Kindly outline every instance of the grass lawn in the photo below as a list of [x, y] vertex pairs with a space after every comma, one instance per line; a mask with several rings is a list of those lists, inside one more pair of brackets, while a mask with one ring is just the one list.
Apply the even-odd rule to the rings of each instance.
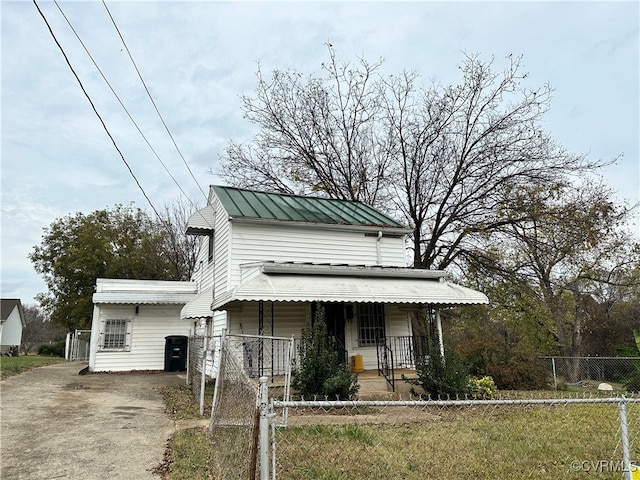
[[[431, 420], [419, 422], [395, 422], [390, 411], [380, 410], [380, 424], [361, 424], [293, 426], [277, 430], [277, 479], [412, 479], [416, 478], [443, 479], [491, 478], [496, 479], [575, 479], [588, 478], [622, 479], [619, 422], [617, 404], [580, 405], [437, 408], [429, 411]], [[171, 443], [171, 464], [167, 466], [165, 479], [176, 480], [221, 478], [204, 429], [190, 429], [177, 432]], [[185, 418], [199, 418], [189, 390], [181, 387], [168, 396], [174, 403], [168, 410], [185, 417], [179, 410], [189, 412]], [[632, 460], [640, 459], [640, 442], [634, 442], [640, 435], [640, 404], [628, 404], [628, 415]], [[189, 402], [193, 409], [183, 409]], [[527, 398], [524, 392], [519, 398]]]
[[0, 379], [4, 379], [38, 367], [64, 362], [66, 360], [60, 357], [40, 356], [30, 356], [6, 357], [0, 357]]
[[[617, 406], [610, 404], [592, 405], [477, 407], [433, 410], [436, 420], [422, 423], [398, 424], [293, 427], [280, 430], [277, 437], [278, 479], [402, 479], [425, 478], [437, 480], [477, 478], [508, 479], [548, 479], [611, 478], [622, 478], [621, 472], [612, 471], [621, 459]], [[629, 421], [638, 425], [638, 407]]]

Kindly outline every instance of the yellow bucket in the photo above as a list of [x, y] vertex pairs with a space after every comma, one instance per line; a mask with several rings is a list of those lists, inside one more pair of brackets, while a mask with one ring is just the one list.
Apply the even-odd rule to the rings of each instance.
[[638, 466], [632, 463], [631, 466], [631, 476], [632, 480], [640, 480], [640, 466]]
[[352, 358], [352, 371], [356, 373], [363, 372], [364, 370], [363, 358], [362, 355], [357, 354], [359, 355], [354, 355]]

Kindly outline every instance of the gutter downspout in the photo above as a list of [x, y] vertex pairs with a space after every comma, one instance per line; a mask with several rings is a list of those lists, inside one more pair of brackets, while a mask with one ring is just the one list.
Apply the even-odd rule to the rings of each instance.
[[383, 236], [382, 231], [378, 231], [378, 234], [376, 242], [377, 265], [380, 266], [382, 265], [381, 244], [382, 236]]

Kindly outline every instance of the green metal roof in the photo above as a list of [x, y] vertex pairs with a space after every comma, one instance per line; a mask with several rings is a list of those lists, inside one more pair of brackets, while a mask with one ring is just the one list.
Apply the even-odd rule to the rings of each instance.
[[361, 202], [262, 192], [222, 186], [211, 186], [212, 189], [221, 202], [224, 208], [231, 217], [237, 217], [315, 223], [388, 227], [406, 229], [407, 227], [375, 209]]

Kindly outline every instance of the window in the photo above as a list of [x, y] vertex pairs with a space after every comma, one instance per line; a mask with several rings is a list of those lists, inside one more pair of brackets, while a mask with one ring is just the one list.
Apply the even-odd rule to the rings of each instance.
[[376, 345], [377, 340], [385, 336], [384, 304], [379, 303], [360, 303], [357, 307], [358, 331], [358, 342], [359, 346], [372, 346]]
[[210, 232], [208, 236], [208, 261], [211, 263], [213, 261], [214, 253], [214, 235], [213, 231]]
[[130, 320], [126, 319], [107, 319], [104, 323], [104, 330], [102, 334], [101, 345], [100, 343], [101, 350], [129, 350], [129, 328]]

